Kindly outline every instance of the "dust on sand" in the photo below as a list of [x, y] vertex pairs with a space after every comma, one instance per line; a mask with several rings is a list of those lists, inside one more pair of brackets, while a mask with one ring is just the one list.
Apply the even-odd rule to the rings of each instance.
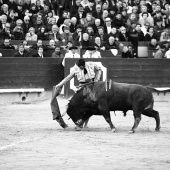
[[[65, 130], [61, 128], [57, 122], [53, 121], [50, 109], [50, 100], [46, 100], [35, 103], [23, 104], [1, 105], [0, 114], [0, 170], [15, 169], [13, 170], [45, 169], [54, 170], [59, 169], [96, 170], [136, 170], [140, 169], [145, 170], [170, 170], [170, 108], [169, 103], [161, 102], [163, 103], [155, 102], [155, 109], [160, 112], [161, 124], [161, 132], [155, 132], [154, 130], [156, 125], [154, 119], [143, 116], [140, 124], [135, 134], [129, 134], [128, 132], [132, 127], [134, 118], [132, 112], [128, 112], [125, 118], [121, 112], [111, 113], [112, 120], [117, 129], [117, 133], [111, 133], [108, 125], [102, 116], [93, 116], [88, 123], [89, 128], [78, 132], [74, 130], [75, 125], [66, 114], [64, 117], [65, 122], [70, 126]], [[67, 100], [59, 96], [59, 104], [63, 114]]]

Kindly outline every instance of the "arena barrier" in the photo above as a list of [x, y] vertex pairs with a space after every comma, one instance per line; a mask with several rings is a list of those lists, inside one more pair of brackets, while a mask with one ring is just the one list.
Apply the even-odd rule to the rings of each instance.
[[[91, 61], [95, 62], [101, 66], [103, 70], [102, 76], [101, 80], [102, 79], [104, 82], [107, 78], [108, 82], [110, 79], [116, 82], [128, 83], [133, 84], [139, 84], [152, 87], [153, 88], [169, 88], [170, 86], [170, 60], [166, 59], [143, 59], [145, 58], [139, 59], [128, 59], [108, 58], [104, 58], [100, 59], [86, 59], [86, 61]], [[68, 97], [75, 93], [72, 89], [74, 89], [73, 85], [74, 86], [78, 85], [78, 82], [75, 77], [75, 79], [68, 83], [65, 87], [65, 96]], [[77, 60], [75, 59], [66, 59], [65, 74], [65, 76], [69, 74], [71, 69], [74, 65]]]
[[[57, 84], [66, 76], [70, 73], [70, 68], [73, 67], [77, 59], [66, 59], [66, 65], [64, 69], [61, 63], [63, 59], [47, 58], [0, 58], [0, 89], [44, 89], [45, 92], [52, 90], [52, 87]], [[148, 86], [155, 88], [170, 88], [170, 60], [166, 59], [134, 59], [108, 58], [107, 57], [100, 59], [85, 59], [88, 61], [92, 61], [96, 62], [101, 66], [103, 71], [101, 80], [103, 81], [112, 79], [113, 81], [127, 83], [135, 83]], [[74, 92], [71, 87], [78, 85], [76, 78], [65, 85], [64, 97], [70, 97]], [[14, 94], [18, 94], [20, 100], [26, 101], [33, 92], [25, 93], [18, 92]], [[169, 92], [162, 91], [158, 90], [160, 91], [155, 91], [155, 94], [161, 96], [161, 95], [165, 96]], [[37, 92], [33, 93], [37, 96], [42, 96]], [[1, 96], [6, 93], [0, 93]]]

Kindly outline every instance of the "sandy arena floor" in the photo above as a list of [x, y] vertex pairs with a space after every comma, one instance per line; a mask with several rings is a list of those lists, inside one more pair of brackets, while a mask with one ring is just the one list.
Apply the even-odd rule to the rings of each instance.
[[[142, 116], [142, 120], [135, 134], [129, 134], [128, 132], [131, 128], [133, 124], [133, 117], [132, 112], [127, 112], [127, 117], [123, 117], [123, 113], [117, 111], [115, 116], [113, 112], [111, 113], [113, 122], [117, 129], [117, 133], [111, 133], [110, 128], [102, 116], [93, 116], [89, 122], [89, 128], [81, 131], [74, 131], [75, 124], [70, 120], [69, 121], [67, 115], [64, 116], [64, 121], [70, 126], [66, 130], [62, 129], [57, 122], [53, 121], [50, 109], [50, 100], [38, 102], [37, 103], [25, 104], [0, 105], [0, 170], [49, 170], [70, 170], [74, 169], [79, 170], [158, 170], [170, 170], [170, 104], [165, 102], [159, 102], [155, 103], [155, 108], [160, 112], [161, 122], [161, 132], [155, 132], [155, 120], [144, 116]], [[65, 107], [67, 100], [61, 97], [59, 99], [59, 103], [61, 107], [61, 112], [64, 112]]]

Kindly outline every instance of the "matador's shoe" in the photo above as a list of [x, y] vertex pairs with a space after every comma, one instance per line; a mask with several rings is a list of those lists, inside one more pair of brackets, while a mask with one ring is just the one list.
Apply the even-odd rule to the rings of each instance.
[[56, 120], [60, 125], [62, 128], [67, 128], [68, 126], [64, 121], [62, 118], [63, 117], [57, 117]]

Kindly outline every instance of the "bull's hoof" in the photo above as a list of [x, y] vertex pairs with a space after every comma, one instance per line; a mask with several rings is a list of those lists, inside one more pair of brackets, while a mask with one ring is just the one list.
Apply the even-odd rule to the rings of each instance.
[[116, 133], [116, 128], [114, 128], [110, 131], [114, 133], [115, 131]]
[[133, 130], [131, 130], [127, 133], [135, 133], [135, 131]]
[[76, 126], [75, 129], [77, 131], [81, 131], [82, 129], [82, 127], [78, 126]]
[[157, 127], [156, 129], [155, 127], [155, 131], [159, 132], [161, 127]]

